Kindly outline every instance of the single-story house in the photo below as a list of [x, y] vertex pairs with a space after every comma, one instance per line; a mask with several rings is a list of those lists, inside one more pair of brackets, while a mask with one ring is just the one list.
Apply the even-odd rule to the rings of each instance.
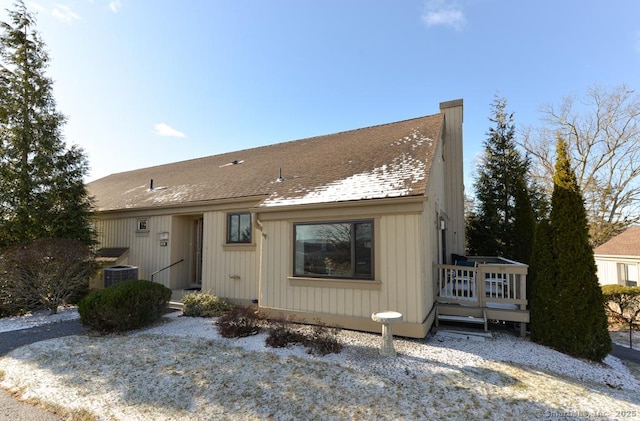
[[257, 303], [261, 309], [311, 322], [316, 321], [357, 330], [379, 331], [380, 325], [370, 320], [373, 312], [392, 310], [402, 313], [404, 320], [393, 328], [395, 334], [423, 338], [435, 319], [437, 265], [451, 264], [450, 255], [464, 253], [464, 203], [462, 139], [463, 100], [443, 102], [437, 114], [391, 123], [114, 174], [87, 184], [96, 201], [96, 224], [101, 248], [127, 248], [129, 263], [138, 267], [139, 278], [154, 280], [174, 290], [198, 288], [237, 303]]
[[594, 256], [597, 267], [600, 285], [615, 284], [626, 286], [638, 286], [638, 282], [640, 278], [640, 226], [633, 226], [594, 249]]

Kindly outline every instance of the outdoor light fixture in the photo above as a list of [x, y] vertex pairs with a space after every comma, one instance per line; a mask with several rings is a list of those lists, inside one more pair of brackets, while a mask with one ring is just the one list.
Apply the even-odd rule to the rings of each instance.
[[168, 244], [169, 236], [169, 232], [162, 232], [160, 233], [159, 234], [160, 246], [167, 246]]

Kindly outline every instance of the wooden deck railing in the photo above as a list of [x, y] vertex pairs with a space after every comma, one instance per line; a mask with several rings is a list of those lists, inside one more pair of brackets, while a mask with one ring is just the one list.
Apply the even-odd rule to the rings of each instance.
[[485, 307], [525, 310], [527, 305], [526, 288], [527, 265], [501, 258], [493, 257], [475, 257], [468, 259], [478, 265], [474, 267], [437, 264], [433, 266], [435, 270], [434, 295], [438, 302], [460, 304], [468, 306]]

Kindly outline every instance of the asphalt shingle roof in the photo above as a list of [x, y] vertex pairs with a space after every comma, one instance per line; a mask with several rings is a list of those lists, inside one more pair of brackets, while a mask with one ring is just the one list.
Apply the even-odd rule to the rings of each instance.
[[640, 226], [632, 226], [620, 234], [594, 249], [594, 254], [599, 255], [609, 255], [632, 256], [640, 256]]
[[[271, 206], [356, 200], [403, 196], [423, 195], [437, 144], [444, 121], [442, 113], [430, 116], [244, 150], [114, 174], [89, 183], [88, 188], [90, 194], [95, 197], [97, 210], [109, 210], [150, 208], [215, 200], [258, 196], [264, 198], [260, 206]], [[154, 188], [150, 189], [150, 179], [154, 181]]]

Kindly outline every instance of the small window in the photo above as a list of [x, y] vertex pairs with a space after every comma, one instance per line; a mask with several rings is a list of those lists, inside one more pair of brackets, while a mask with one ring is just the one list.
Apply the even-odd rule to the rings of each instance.
[[311, 277], [321, 277], [355, 279], [374, 279], [373, 266], [373, 221], [353, 221], [330, 223], [303, 223], [294, 225], [294, 242], [295, 246], [294, 265], [294, 276]]
[[228, 214], [227, 229], [227, 243], [233, 244], [236, 243], [252, 243], [252, 237], [251, 214], [247, 211], [242, 213], [232, 213]]
[[149, 223], [148, 218], [138, 218], [137, 221], [136, 228], [136, 232], [147, 233], [149, 232]]

